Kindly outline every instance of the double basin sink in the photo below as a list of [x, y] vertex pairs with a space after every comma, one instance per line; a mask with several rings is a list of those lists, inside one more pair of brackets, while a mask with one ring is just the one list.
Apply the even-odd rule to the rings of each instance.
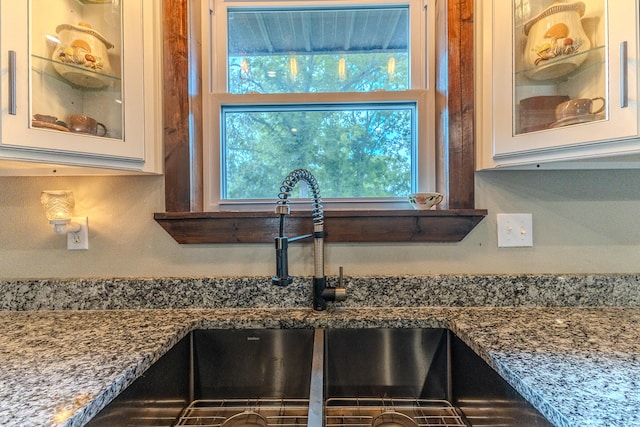
[[530, 426], [551, 426], [548, 422], [488, 365], [449, 330], [437, 328], [409, 329], [309, 329], [195, 330], [179, 342], [96, 416], [88, 426], [160, 426], [191, 425], [225, 427], [245, 427], [298, 426], [321, 427]]

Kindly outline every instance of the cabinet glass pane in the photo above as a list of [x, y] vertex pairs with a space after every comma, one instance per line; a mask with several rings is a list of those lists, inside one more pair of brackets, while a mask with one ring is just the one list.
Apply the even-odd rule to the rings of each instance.
[[514, 0], [514, 78], [513, 128], [515, 135], [590, 123], [608, 118], [608, 106], [606, 54], [606, 0], [589, 0], [574, 2], [546, 0]]
[[68, 132], [70, 137], [91, 136], [123, 140], [123, 97], [121, 80], [122, 72], [122, 17], [121, 0], [29, 0], [30, 22], [30, 55], [31, 65], [30, 110], [32, 119], [31, 126], [58, 132]]

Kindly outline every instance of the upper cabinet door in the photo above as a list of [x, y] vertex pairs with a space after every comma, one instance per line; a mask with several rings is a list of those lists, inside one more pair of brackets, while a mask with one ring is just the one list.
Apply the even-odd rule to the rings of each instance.
[[29, 159], [39, 161], [60, 161], [67, 164], [147, 171], [155, 171], [157, 150], [149, 145], [156, 144], [157, 115], [154, 85], [158, 77], [154, 44], [156, 28], [152, 3], [141, 0], [29, 0], [21, 1], [1, 0], [1, 16], [2, 111], [2, 133], [0, 141], [0, 157]]
[[491, 0], [479, 4], [482, 30], [479, 34], [482, 41], [479, 88], [480, 98], [480, 144], [484, 144], [481, 166], [513, 165], [614, 155], [639, 151], [638, 89], [638, 2], [634, 0], [594, 0], [572, 1], [532, 0]]

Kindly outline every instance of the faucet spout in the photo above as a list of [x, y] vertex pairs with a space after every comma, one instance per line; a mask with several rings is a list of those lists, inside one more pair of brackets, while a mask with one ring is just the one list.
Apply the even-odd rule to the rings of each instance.
[[[280, 217], [279, 226], [279, 235], [275, 237], [276, 255], [276, 275], [271, 279], [274, 285], [285, 286], [292, 283], [293, 279], [288, 273], [288, 246], [290, 242], [308, 238], [314, 238], [314, 267], [313, 290], [313, 305], [315, 310], [326, 310], [326, 301], [342, 301], [346, 296], [344, 289], [331, 288], [326, 286], [326, 278], [324, 272], [324, 213], [318, 184], [314, 176], [307, 169], [296, 169], [283, 180], [275, 210]], [[294, 187], [300, 180], [305, 181], [311, 190], [313, 199], [312, 204], [313, 233], [290, 238], [284, 235], [284, 228], [285, 217], [290, 214], [289, 197]]]

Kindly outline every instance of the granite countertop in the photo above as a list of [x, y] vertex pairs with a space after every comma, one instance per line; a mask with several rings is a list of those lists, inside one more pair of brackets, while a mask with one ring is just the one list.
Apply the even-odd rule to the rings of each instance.
[[0, 311], [0, 426], [79, 426], [85, 423], [190, 330], [197, 328], [287, 328], [332, 327], [448, 327], [487, 361], [514, 387], [557, 426], [640, 426], [640, 307], [343, 307], [320, 313], [301, 307], [291, 308], [250, 308], [23, 311]]

